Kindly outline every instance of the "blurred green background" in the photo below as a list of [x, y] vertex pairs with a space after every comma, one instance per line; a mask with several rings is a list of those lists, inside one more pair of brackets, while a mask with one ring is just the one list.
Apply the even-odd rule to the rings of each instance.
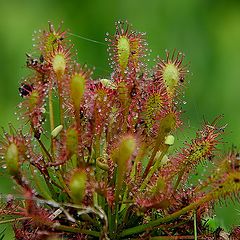
[[[126, 19], [139, 31], [146, 32], [149, 46], [152, 50], [151, 59], [159, 55], [164, 58], [164, 49], [172, 50], [175, 48], [182, 51], [186, 54], [185, 62], [190, 62], [190, 73], [188, 77], [190, 83], [186, 90], [186, 99], [187, 103], [184, 107], [187, 122], [185, 131], [179, 134], [179, 141], [187, 140], [193, 131], [197, 130], [204, 118], [210, 120], [220, 114], [225, 114], [223, 124], [227, 123], [228, 125], [223, 141], [227, 142], [224, 148], [224, 152], [234, 144], [240, 146], [240, 21], [240, 0], [234, 0], [148, 0], [102, 0], [72, 1], [42, 0], [36, 1], [32, 0], [24, 1], [11, 0], [7, 1], [0, 0], [0, 67], [0, 126], [6, 127], [9, 122], [19, 125], [14, 114], [16, 106], [20, 99], [18, 92], [18, 85], [28, 72], [25, 67], [25, 52], [31, 52], [33, 31], [48, 27], [47, 20], [51, 21], [56, 25], [63, 19], [64, 27], [74, 34], [104, 42], [105, 32], [114, 33], [114, 21], [121, 19]], [[79, 61], [96, 67], [95, 77], [109, 77], [110, 73], [107, 58], [106, 46], [88, 41], [72, 36], [72, 40], [79, 53]], [[232, 205], [227, 205], [217, 209], [217, 220], [228, 228], [232, 223], [240, 225], [240, 204]], [[7, 177], [1, 176], [0, 191], [4, 193], [12, 192]]]

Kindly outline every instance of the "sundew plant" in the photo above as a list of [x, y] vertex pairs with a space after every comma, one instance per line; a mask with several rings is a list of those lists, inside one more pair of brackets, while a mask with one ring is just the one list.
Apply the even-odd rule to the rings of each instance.
[[[224, 239], [240, 239], [240, 226], [233, 226], [232, 233], [225, 233], [222, 229], [212, 230], [207, 219], [214, 214], [214, 204], [230, 198], [234, 201], [239, 201], [240, 185], [240, 158], [238, 153], [232, 150], [227, 153], [221, 153], [218, 149], [218, 145], [223, 143], [221, 136], [226, 126], [219, 123], [220, 115], [210, 122], [205, 121], [193, 140], [182, 143], [182, 147], [173, 151], [176, 129], [184, 130], [184, 123], [181, 117], [182, 96], [187, 87], [185, 78], [188, 71], [188, 64], [184, 63], [184, 55], [178, 51], [166, 52], [165, 59], [157, 58], [153, 68], [148, 68], [147, 59], [149, 53], [144, 34], [136, 31], [126, 22], [116, 22], [116, 32], [112, 35], [107, 34], [106, 40], [108, 44], [109, 59], [112, 70], [111, 75], [93, 79], [93, 69], [77, 63], [77, 55], [67, 33], [61, 26], [57, 29], [50, 23], [48, 29], [36, 33], [34, 54], [27, 54], [26, 65], [30, 73], [19, 86], [19, 93], [22, 100], [18, 107], [17, 114], [23, 123], [21, 128], [17, 129], [10, 125], [8, 131], [4, 130], [0, 143], [1, 164], [13, 179], [16, 188], [14, 194], [1, 197], [0, 215], [9, 217], [7, 221], [12, 224], [16, 239], [26, 240], [49, 239], [203, 239]], [[212, 167], [205, 175], [200, 175], [197, 184], [189, 184], [189, 179], [200, 163], [203, 168], [211, 163]]]

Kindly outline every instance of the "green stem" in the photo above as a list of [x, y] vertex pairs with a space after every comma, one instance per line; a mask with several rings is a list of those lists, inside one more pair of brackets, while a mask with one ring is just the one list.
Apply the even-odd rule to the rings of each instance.
[[114, 220], [114, 233], [116, 233], [118, 228], [119, 222], [119, 205], [117, 204], [114, 210], [113, 218]]
[[100, 135], [98, 134], [96, 135], [95, 146], [95, 159], [99, 158], [100, 156]]
[[174, 112], [171, 112], [168, 114], [161, 120], [160, 125], [158, 131], [157, 137], [155, 143], [155, 145], [151, 156], [147, 166], [143, 175], [143, 179], [144, 178], [148, 175], [149, 171], [153, 164], [154, 159], [159, 149], [162, 151], [163, 151], [162, 147], [164, 147], [163, 143], [164, 143], [166, 137], [174, 128], [176, 124], [176, 122], [175, 115], [172, 113]]
[[100, 237], [100, 232], [89, 230], [77, 228], [72, 227], [68, 226], [60, 225], [55, 225], [57, 226], [52, 226], [54, 229], [67, 232], [76, 233], [81, 233], [92, 236], [96, 237]]
[[112, 211], [109, 205], [108, 206], [108, 216], [109, 230], [110, 235], [115, 231], [113, 230], [114, 228], [114, 224]]
[[37, 140], [43, 151], [46, 155], [50, 162], [51, 160], [52, 162], [52, 158], [48, 151], [40, 139], [41, 138], [39, 138], [35, 136], [36, 130], [34, 128], [33, 123], [31, 123], [31, 128], [34, 134], [35, 139]]
[[78, 109], [76, 109], [74, 115], [75, 115], [75, 119], [78, 131], [80, 132], [81, 126], [80, 112], [80, 108]]
[[176, 191], [182, 179], [183, 173], [184, 175], [184, 170], [183, 169], [179, 172], [177, 180], [174, 187], [174, 191]]
[[[131, 170], [130, 177], [133, 182], [136, 177], [137, 169], [137, 165], [140, 160], [143, 159], [145, 153], [146, 147], [144, 144], [140, 149], [138, 155], [136, 157]], [[126, 186], [123, 196], [122, 203], [120, 210], [120, 212], [126, 207], [126, 203], [129, 201], [126, 200], [128, 195], [129, 189], [127, 185]], [[130, 202], [132, 202], [131, 200]]]
[[147, 176], [152, 165], [155, 157], [159, 148], [159, 141], [156, 141], [156, 143], [154, 149], [150, 158], [147, 166], [144, 172], [143, 177], [144, 178]]
[[54, 124], [54, 116], [53, 105], [52, 90], [52, 86], [50, 86], [49, 91], [49, 111], [50, 127], [51, 131], [53, 130], [55, 125]]
[[[52, 198], [48, 192], [43, 188], [45, 187], [42, 187], [42, 185], [39, 180], [39, 174], [34, 173], [34, 170], [32, 165], [30, 165], [30, 170], [32, 174], [34, 181], [39, 190], [42, 194], [44, 198], [48, 200], [52, 200]], [[46, 184], [47, 186], [47, 183]]]
[[122, 203], [120, 209], [120, 213], [126, 206], [127, 199], [126, 201], [127, 198], [128, 192], [128, 187], [126, 186], [123, 196], [121, 203]]
[[125, 230], [119, 235], [122, 237], [128, 236], [134, 234], [136, 234], [144, 231], [147, 229], [151, 229], [161, 224], [169, 222], [190, 211], [195, 209], [206, 202], [207, 202], [214, 198], [213, 193], [209, 193], [209, 194], [195, 202], [172, 214], [167, 216], [150, 222], [146, 224], [141, 225], [131, 228]]
[[[55, 199], [57, 196], [56, 192], [53, 186], [54, 185], [60, 189], [62, 190], [62, 188], [56, 183], [51, 179], [51, 182], [50, 182], [50, 178], [49, 173], [47, 176], [43, 174], [44, 179], [50, 191], [50, 192]], [[51, 183], [52, 182], [52, 185]]]
[[140, 188], [140, 191], [144, 190], [146, 186], [150, 180], [155, 171], [157, 171], [157, 168], [158, 170], [161, 164], [161, 162], [163, 158], [166, 154], [169, 148], [169, 145], [165, 145], [165, 147], [163, 148], [165, 148], [162, 152], [160, 156], [151, 168], [144, 180]]
[[[50, 126], [51, 132], [52, 132], [55, 126], [54, 121], [54, 115], [53, 106], [52, 91], [52, 85], [51, 83], [49, 90], [49, 114]], [[54, 140], [52, 136], [51, 137], [51, 151], [53, 157], [54, 155]]]
[[[161, 236], [151, 237], [150, 240], [182, 240], [195, 239], [194, 236], [190, 236], [189, 235], [185, 236]], [[198, 239], [205, 240], [207, 236], [206, 235], [202, 235], [201, 237], [200, 235]]]
[[52, 163], [52, 158], [45, 146], [40, 139], [36, 138], [39, 144], [46, 155], [50, 162], [51, 161]]
[[59, 97], [59, 101], [60, 117], [60, 123], [63, 127], [64, 125], [64, 115], [63, 104], [62, 91], [61, 76], [57, 75], [58, 92]]
[[143, 144], [140, 148], [138, 153], [134, 161], [134, 164], [132, 168], [130, 176], [133, 181], [136, 179], [137, 175], [137, 164], [144, 159], [145, 155], [148, 151], [147, 152], [147, 147], [145, 143], [143, 143]]
[[194, 240], [197, 240], [198, 236], [197, 238], [197, 223], [196, 210], [194, 212]]
[[20, 221], [24, 220], [31, 219], [30, 217], [22, 217], [20, 218], [15, 218], [6, 220], [0, 221], [0, 224], [12, 223], [12, 222], [16, 223], [16, 221]]
[[63, 190], [67, 193], [70, 198], [71, 196], [71, 195], [70, 191], [67, 186], [63, 178], [63, 174], [62, 174], [58, 171], [56, 171], [57, 176], [59, 181], [62, 185], [63, 186]]

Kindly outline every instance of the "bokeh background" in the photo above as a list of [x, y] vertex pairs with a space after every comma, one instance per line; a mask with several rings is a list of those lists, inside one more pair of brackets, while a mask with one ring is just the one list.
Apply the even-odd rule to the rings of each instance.
[[[187, 86], [185, 97], [188, 104], [184, 105], [186, 124], [184, 132], [177, 134], [180, 142], [188, 139], [198, 129], [204, 118], [211, 121], [219, 114], [224, 114], [223, 124], [229, 124], [222, 140], [227, 143], [223, 148], [226, 152], [233, 144], [240, 147], [240, 16], [240, 0], [234, 0], [123, 0], [72, 0], [68, 1], [50, 0], [10, 0], [6, 1], [0, 0], [0, 7], [0, 126], [7, 127], [9, 122], [19, 125], [14, 114], [17, 104], [20, 99], [18, 92], [18, 86], [21, 81], [29, 72], [25, 66], [25, 52], [31, 52], [32, 46], [32, 33], [36, 30], [48, 27], [48, 19], [56, 25], [64, 20], [64, 27], [74, 34], [102, 42], [104, 42], [105, 32], [114, 33], [114, 22], [120, 19], [127, 19], [137, 30], [147, 33], [147, 39], [152, 52], [149, 65], [153, 64], [152, 60], [158, 55], [165, 57], [164, 49], [172, 50], [175, 48], [185, 53], [186, 57], [185, 62], [190, 62], [188, 79], [191, 83]], [[79, 61], [95, 67], [95, 77], [109, 77], [110, 73], [107, 58], [106, 45], [94, 43], [77, 37], [71, 36], [72, 41], [79, 52]], [[240, 224], [240, 204], [229, 204], [217, 208], [216, 222], [227, 229], [233, 224]], [[5, 193], [12, 192], [9, 178], [1, 173], [0, 180], [0, 192]], [[10, 234], [6, 239], [14, 239]], [[4, 229], [1, 224], [0, 229]]]

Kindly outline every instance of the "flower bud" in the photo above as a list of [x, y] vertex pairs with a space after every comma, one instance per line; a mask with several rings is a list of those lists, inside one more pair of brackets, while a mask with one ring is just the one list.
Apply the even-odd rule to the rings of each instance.
[[75, 172], [72, 176], [70, 180], [69, 186], [70, 188], [71, 196], [74, 202], [79, 204], [83, 202], [82, 201], [85, 195], [86, 184], [87, 178], [86, 172], [84, 170], [80, 170], [76, 172]]
[[66, 60], [64, 55], [60, 53], [58, 54], [56, 54], [53, 59], [52, 63], [53, 69], [57, 76], [60, 77], [64, 74], [66, 66]]
[[116, 86], [113, 81], [112, 81], [108, 79], [101, 79], [100, 81], [104, 87], [111, 89], [116, 89]]
[[17, 146], [15, 143], [11, 143], [8, 147], [5, 154], [5, 159], [7, 167], [8, 170], [10, 175], [15, 176], [18, 174], [19, 170], [19, 162], [18, 164], [19, 158], [19, 154]]
[[165, 143], [164, 141], [165, 144], [170, 146], [174, 144], [174, 140], [175, 140], [173, 135], [168, 135], [165, 139]]
[[[176, 126], [176, 117], [174, 113], [175, 112], [169, 112], [162, 120], [161, 118], [160, 125], [158, 131], [157, 142], [160, 148], [163, 142], [164, 144], [171, 143], [173, 140], [174, 142], [174, 139], [168, 135]], [[164, 142], [167, 140], [167, 143]]]
[[74, 107], [76, 111], [79, 111], [80, 107], [81, 100], [82, 100], [85, 88], [85, 84], [86, 80], [84, 76], [80, 74], [76, 74], [72, 76], [70, 80], [70, 94]]
[[62, 130], [63, 129], [63, 125], [60, 125], [53, 129], [52, 133], [51, 131], [51, 136], [54, 138], [56, 138]]
[[155, 157], [155, 158], [154, 162], [158, 161], [160, 164], [160, 166], [162, 166], [166, 164], [170, 161], [167, 155], [164, 155], [162, 158], [162, 152], [160, 151], [158, 151]]

